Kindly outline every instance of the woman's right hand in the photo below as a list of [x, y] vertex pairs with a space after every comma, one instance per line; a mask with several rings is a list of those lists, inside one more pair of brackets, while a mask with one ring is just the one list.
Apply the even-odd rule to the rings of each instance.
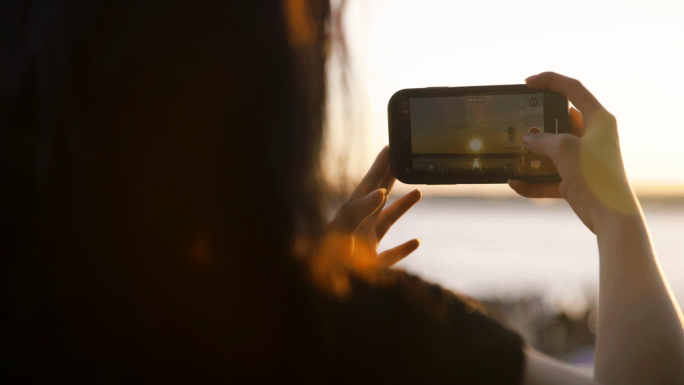
[[536, 154], [548, 156], [554, 163], [562, 180], [558, 182], [550, 183], [528, 184], [518, 180], [510, 180], [508, 185], [521, 196], [533, 198], [564, 198], [587, 227], [594, 232], [599, 219], [615, 213], [625, 215], [637, 214], [639, 210], [637, 202], [633, 194], [625, 173], [621, 156], [616, 120], [579, 81], [551, 72], [545, 72], [526, 79], [527, 86], [533, 89], [550, 89], [566, 96], [579, 110], [571, 109], [570, 115], [572, 134], [527, 134], [523, 139], [524, 146]]

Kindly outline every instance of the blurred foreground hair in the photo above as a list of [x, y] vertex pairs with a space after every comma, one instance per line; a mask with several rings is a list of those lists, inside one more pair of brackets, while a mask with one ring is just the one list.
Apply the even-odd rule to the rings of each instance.
[[[290, 259], [295, 232], [317, 237], [323, 225], [319, 172], [330, 6], [327, 1], [50, 1], [3, 1], [0, 8], [0, 243], [2, 298], [2, 377], [65, 378], [107, 382], [165, 376], [172, 380], [234, 378], [243, 371], [258, 376], [304, 369], [292, 349], [308, 349], [295, 335], [307, 328], [300, 274]], [[264, 371], [257, 358], [279, 364]]]

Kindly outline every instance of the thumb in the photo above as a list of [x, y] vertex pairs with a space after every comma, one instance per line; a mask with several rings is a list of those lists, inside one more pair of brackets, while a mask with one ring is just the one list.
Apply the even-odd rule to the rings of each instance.
[[576, 149], [579, 145], [579, 138], [566, 134], [536, 133], [527, 133], [522, 139], [523, 145], [533, 153], [549, 157], [554, 162], [566, 152]]
[[369, 216], [379, 209], [384, 202], [387, 190], [383, 187], [372, 192], [366, 196], [352, 201], [346, 205], [342, 207], [330, 224], [329, 229], [333, 231], [349, 233], [354, 233]]

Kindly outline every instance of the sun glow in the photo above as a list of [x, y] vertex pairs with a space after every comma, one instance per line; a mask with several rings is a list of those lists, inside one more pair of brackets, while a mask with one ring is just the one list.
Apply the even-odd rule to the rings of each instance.
[[475, 151], [479, 151], [481, 149], [482, 145], [481, 141], [478, 139], [473, 139], [470, 143], [470, 148]]
[[[621, 151], [628, 175], [634, 184], [644, 185], [649, 194], [684, 195], [684, 174], [681, 170], [684, 154], [680, 147], [684, 140], [684, 125], [678, 115], [681, 110], [681, 99], [677, 94], [684, 86], [684, 76], [680, 75], [684, 59], [677, 36], [684, 36], [684, 24], [679, 20], [684, 11], [684, 1], [620, 2], [578, 0], [569, 8], [562, 2], [524, 0], [520, 2], [497, 0], [462, 2], [443, 0], [352, 0], [346, 2], [345, 21], [345, 37], [354, 66], [360, 96], [353, 98], [364, 106], [363, 124], [373, 129], [360, 130], [368, 150], [356, 173], [362, 177], [378, 152], [388, 141], [387, 105], [391, 96], [400, 89], [429, 87], [519, 84], [529, 75], [551, 70], [579, 79], [618, 120]], [[563, 55], [550, 49], [545, 55], [533, 55], [534, 49], [521, 51], [521, 46], [549, 47], [563, 41], [582, 42], [582, 54]], [[666, 141], [659, 135], [645, 135], [646, 127], [668, 128]], [[527, 33], [518, 32], [520, 20], [535, 20], [535, 28]], [[350, 136], [349, 126], [339, 123], [339, 138]], [[493, 191], [497, 186], [472, 185], [473, 191]], [[567, 28], [577, 20], [583, 20], [583, 29]], [[349, 143], [339, 139], [341, 151], [348, 151]], [[502, 185], [502, 191], [510, 192], [509, 186]], [[448, 191], [448, 186], [439, 186], [440, 191]], [[464, 149], [473, 152], [468, 141]], [[459, 42], [458, 49], [452, 48], [455, 40]], [[342, 107], [338, 115], [347, 116]], [[462, 192], [466, 187], [459, 185], [457, 189]], [[555, 33], [542, 33], [551, 29]], [[515, 57], [522, 60], [506, 60]]]

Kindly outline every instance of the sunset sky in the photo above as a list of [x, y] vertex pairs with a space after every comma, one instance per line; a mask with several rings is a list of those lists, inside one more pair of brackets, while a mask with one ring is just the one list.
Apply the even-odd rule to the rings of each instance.
[[[648, 193], [684, 193], [684, 119], [682, 105], [684, 89], [684, 24], [680, 21], [684, 12], [684, 1], [519, 1], [349, 0], [345, 19], [345, 32], [350, 45], [357, 103], [362, 106], [360, 135], [365, 144], [364, 152], [367, 166], [375, 152], [388, 142], [386, 105], [391, 95], [399, 89], [435, 86], [461, 86], [523, 83], [526, 76], [550, 70], [580, 79], [618, 119], [623, 155], [628, 174], [638, 190]], [[471, 186], [468, 191], [488, 193], [503, 190], [484, 186]]]

